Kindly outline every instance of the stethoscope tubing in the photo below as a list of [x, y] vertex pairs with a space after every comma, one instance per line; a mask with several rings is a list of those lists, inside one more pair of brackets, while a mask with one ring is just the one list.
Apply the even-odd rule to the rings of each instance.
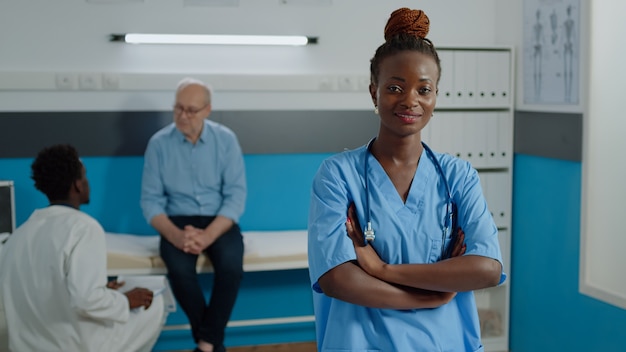
[[[453, 226], [454, 206], [450, 187], [441, 165], [431, 148], [425, 143], [421, 142], [427, 155], [433, 162], [438, 173], [441, 177], [445, 186], [447, 199], [446, 204], [446, 212], [443, 220], [442, 229], [442, 257], [445, 250], [444, 245], [446, 236]], [[371, 195], [369, 189], [369, 179], [368, 175], [369, 165], [368, 159], [371, 154], [371, 148], [373, 143], [376, 138], [372, 138], [368, 143], [366, 147], [366, 151], [364, 163], [364, 184], [366, 196], [366, 225], [364, 229], [364, 236], [366, 241], [371, 242], [375, 240], [375, 232], [372, 226], [371, 207]]]

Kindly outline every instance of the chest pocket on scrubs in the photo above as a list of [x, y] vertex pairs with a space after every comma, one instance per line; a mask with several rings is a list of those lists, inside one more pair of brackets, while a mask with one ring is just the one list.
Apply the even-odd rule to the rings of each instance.
[[[429, 257], [428, 256], [428, 261], [429, 263], [433, 263], [439, 261], [441, 256], [442, 250], [442, 242], [440, 239], [434, 240], [435, 239], [430, 239], [431, 243]], [[446, 240], [446, 243], [450, 241]]]

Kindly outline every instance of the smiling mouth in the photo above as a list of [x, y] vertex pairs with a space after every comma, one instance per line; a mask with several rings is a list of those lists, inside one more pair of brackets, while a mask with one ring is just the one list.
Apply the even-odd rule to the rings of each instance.
[[412, 123], [416, 121], [421, 115], [412, 114], [408, 114], [396, 113], [396, 116], [400, 118], [400, 120], [401, 120], [406, 123]]

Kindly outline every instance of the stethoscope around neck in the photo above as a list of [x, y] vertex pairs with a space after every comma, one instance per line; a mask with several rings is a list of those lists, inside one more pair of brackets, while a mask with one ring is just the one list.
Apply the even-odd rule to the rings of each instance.
[[[446, 195], [446, 211], [443, 219], [442, 220], [442, 256], [444, 255], [445, 249], [445, 240], [448, 235], [456, 225], [455, 222], [456, 207], [453, 200], [449, 185], [446, 178], [441, 165], [430, 148], [422, 141], [422, 145], [427, 155], [433, 162], [438, 173], [442, 179], [445, 187]], [[369, 141], [366, 148], [367, 152], [365, 156], [364, 167], [364, 178], [366, 198], [366, 225], [363, 231], [364, 235], [366, 241], [370, 242], [374, 241], [376, 237], [375, 232], [372, 226], [371, 207], [370, 205], [371, 197], [369, 190], [369, 182], [368, 171], [369, 165], [368, 161], [372, 146], [376, 138]]]

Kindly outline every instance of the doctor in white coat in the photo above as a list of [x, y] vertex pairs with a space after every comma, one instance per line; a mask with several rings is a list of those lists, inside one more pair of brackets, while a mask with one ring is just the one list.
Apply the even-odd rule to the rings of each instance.
[[161, 296], [154, 297], [151, 291], [144, 288], [135, 288], [124, 294], [117, 290], [122, 284], [115, 282], [107, 283], [105, 233], [100, 224], [90, 216], [79, 210], [80, 205], [88, 203], [90, 191], [85, 168], [71, 145], [56, 145], [42, 150], [32, 164], [32, 176], [36, 187], [48, 197], [50, 206], [36, 210], [24, 224], [17, 228], [3, 247], [0, 257], [0, 316], [0, 330], [5, 320], [5, 330], [0, 332], [0, 349], [14, 351], [149, 351], [156, 342], [165, 319], [164, 309]]

